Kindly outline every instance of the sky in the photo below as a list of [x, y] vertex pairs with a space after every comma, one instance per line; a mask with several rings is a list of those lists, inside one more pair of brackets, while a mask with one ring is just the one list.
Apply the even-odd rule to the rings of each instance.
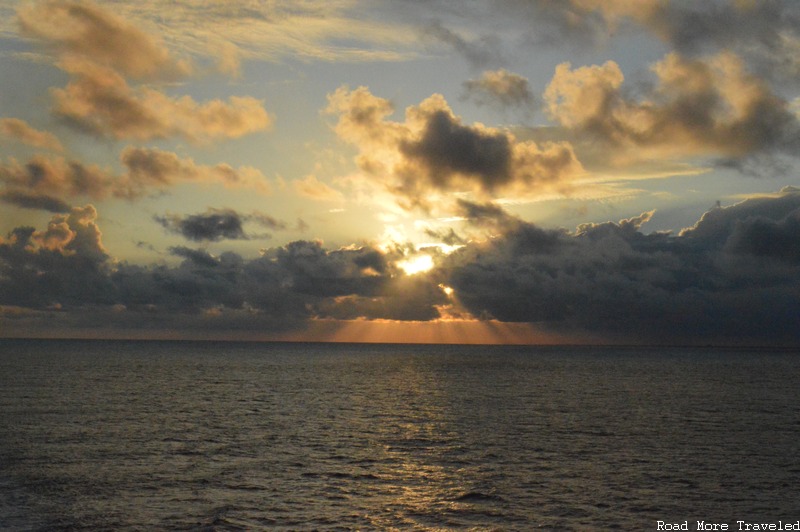
[[800, 4], [792, 0], [669, 1], [665, 0], [489, 0], [478, 2], [431, 0], [37, 1], [0, 1], [0, 336], [398, 342], [800, 345]]

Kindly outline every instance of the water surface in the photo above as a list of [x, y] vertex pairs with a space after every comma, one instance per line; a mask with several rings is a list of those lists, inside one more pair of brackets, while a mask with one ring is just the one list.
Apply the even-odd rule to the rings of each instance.
[[800, 518], [800, 388], [800, 353], [778, 351], [670, 348], [505, 347], [1, 340], [0, 351], [0, 528], [7, 530], [364, 530], [379, 529], [510, 530], [590, 528], [655, 529], [656, 520], [677, 521], [759, 519], [794, 521]]

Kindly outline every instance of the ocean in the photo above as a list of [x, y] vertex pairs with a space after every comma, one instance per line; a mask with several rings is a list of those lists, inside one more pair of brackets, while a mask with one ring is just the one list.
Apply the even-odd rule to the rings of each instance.
[[12, 531], [91, 530], [655, 530], [669, 526], [725, 523], [737, 531], [737, 521], [793, 524], [800, 518], [800, 352], [741, 348], [559, 347], [108, 341], [0, 340], [0, 529]]

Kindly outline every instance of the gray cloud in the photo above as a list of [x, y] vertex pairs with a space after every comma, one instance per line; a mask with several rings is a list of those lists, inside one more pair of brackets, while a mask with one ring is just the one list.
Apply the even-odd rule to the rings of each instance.
[[[177, 265], [134, 265], [112, 260], [102, 244], [95, 208], [89, 206], [54, 215], [45, 229], [18, 227], [0, 242], [0, 304], [29, 325], [48, 316], [74, 327], [106, 324], [129, 329], [175, 327], [191, 330], [241, 330], [255, 326], [269, 332], [300, 328], [318, 318], [424, 320], [437, 319], [445, 305], [454, 313], [504, 321], [535, 323], [545, 330], [622, 342], [796, 343], [800, 338], [800, 216], [800, 190], [788, 188], [776, 194], [750, 198], [738, 204], [709, 210], [695, 225], [675, 234], [642, 232], [653, 212], [620, 221], [580, 225], [575, 231], [543, 229], [515, 217], [492, 204], [460, 202], [461, 215], [476, 229], [485, 231], [492, 237], [467, 240], [451, 232], [464, 246], [450, 255], [436, 257], [437, 268], [414, 276], [403, 275], [396, 265], [404, 250], [385, 251], [368, 246], [328, 249], [316, 241], [297, 241], [265, 251], [261, 257], [247, 260], [232, 252], [215, 255], [204, 249], [173, 247], [169, 253], [183, 260]], [[449, 299], [440, 285], [454, 288]]]
[[30, 209], [43, 210], [55, 213], [65, 213], [71, 211], [71, 206], [62, 200], [42, 193], [34, 193], [22, 190], [6, 190], [0, 192], [0, 201], [21, 207]]
[[499, 107], [503, 109], [510, 108], [529, 112], [533, 110], [535, 102], [534, 96], [530, 89], [528, 80], [524, 77], [503, 69], [492, 71], [485, 71], [479, 78], [466, 81], [463, 85], [465, 90], [465, 97], [471, 99], [480, 105], [487, 105]]
[[101, 233], [96, 223], [97, 211], [90, 205], [83, 208], [73, 208], [70, 213], [53, 216], [46, 229], [39, 231], [31, 227], [20, 227], [11, 232], [5, 240], [0, 241], [0, 304], [42, 309], [55, 305], [80, 305], [87, 301], [108, 303], [112, 301], [106, 298], [110, 285], [109, 276], [110, 270], [109, 257], [101, 242]]
[[210, 208], [204, 213], [181, 216], [172, 214], [161, 216], [155, 216], [154, 220], [170, 232], [182, 235], [187, 239], [195, 242], [229, 240], [246, 240], [254, 238], [269, 238], [270, 234], [248, 234], [245, 230], [244, 225], [249, 222], [273, 230], [285, 230], [289, 227], [285, 222], [263, 213], [242, 214], [232, 209], [218, 209]]
[[643, 21], [646, 26], [680, 52], [686, 54], [703, 54], [722, 49], [733, 50], [748, 58], [748, 62], [760, 75], [785, 79], [795, 77], [800, 73], [795, 48], [800, 38], [800, 6], [790, 0], [771, 0], [760, 2], [725, 2], [716, 1], [696, 3], [664, 3], [654, 10]]
[[451, 47], [474, 67], [480, 68], [492, 63], [503, 62], [503, 57], [500, 39], [495, 35], [484, 35], [476, 39], [469, 39], [462, 36], [458, 32], [448, 28], [440, 21], [432, 21], [421, 30], [423, 35], [434, 39]]
[[[285, 230], [288, 228], [287, 223], [272, 216], [259, 212], [255, 212], [247, 216], [247, 220], [252, 220], [266, 228], [274, 230]], [[297, 230], [305, 230], [307, 227], [302, 220], [298, 220], [297, 225]]]
[[435, 230], [430, 228], [425, 230], [425, 234], [446, 245], [452, 246], [457, 245], [464, 245], [467, 241], [465, 238], [457, 234], [453, 228], [450, 228], [446, 230]]
[[663, 0], [641, 0], [634, 2], [611, 2], [603, 0], [571, 0], [562, 2], [505, 0], [496, 5], [495, 12], [512, 21], [523, 21], [531, 26], [528, 39], [536, 44], [566, 45], [578, 43], [581, 47], [606, 45], [615, 35], [643, 30], [654, 35], [682, 54], [703, 55], [726, 49], [747, 56], [749, 65], [759, 69], [761, 74], [782, 77], [797, 75], [796, 43], [800, 34], [800, 7], [792, 0], [745, 1], [711, 0], [700, 2], [678, 2]]
[[483, 243], [473, 243], [451, 255], [446, 268], [446, 283], [453, 287], [460, 302], [475, 316], [491, 316], [504, 321], [534, 322], [562, 333], [592, 333], [623, 342], [649, 342], [796, 343], [800, 337], [800, 324], [796, 321], [800, 310], [800, 254], [793, 242], [800, 240], [800, 193], [788, 188], [776, 196], [749, 199], [735, 206], [711, 210], [694, 226], [675, 236], [661, 233], [645, 234], [640, 229], [653, 213], [616, 223], [584, 224], [573, 233], [541, 229], [523, 221], [507, 226], [505, 232]]
[[506, 183], [512, 179], [511, 167], [512, 151], [510, 139], [504, 135], [463, 126], [445, 111], [437, 111], [429, 115], [421, 139], [400, 143], [400, 151], [410, 159], [419, 161], [422, 167], [427, 169], [431, 183], [437, 188], [447, 188], [451, 177], [459, 174], [473, 176], [482, 188], [491, 190]]
[[182, 217], [176, 215], [158, 216], [154, 218], [158, 223], [171, 232], [177, 233], [192, 241], [218, 241], [224, 239], [248, 239], [243, 228], [243, 220], [237, 212], [229, 209], [211, 209], [205, 213], [190, 215]]
[[433, 278], [406, 279], [393, 264], [400, 256], [371, 247], [326, 249], [318, 241], [297, 241], [265, 251], [261, 257], [249, 261], [230, 251], [216, 256], [205, 250], [179, 246], [170, 248], [170, 254], [183, 260], [176, 266], [159, 265], [143, 266], [113, 261], [103, 247], [94, 208], [87, 206], [53, 218], [45, 231], [28, 227], [18, 228], [0, 241], [0, 307], [27, 309], [24, 314], [42, 319], [59, 309], [54, 322], [71, 326], [97, 327], [112, 326], [122, 329], [180, 327], [188, 330], [241, 329], [256, 327], [264, 331], [280, 331], [302, 327], [314, 318], [348, 317], [374, 319], [430, 319], [439, 315], [435, 305], [444, 302], [444, 296]]
[[671, 53], [652, 67], [658, 78], [657, 86], [637, 99], [627, 95], [622, 88], [624, 77], [617, 64], [611, 61], [599, 66], [572, 68], [566, 63], [558, 66], [555, 74], [544, 95], [549, 115], [564, 127], [590, 136], [614, 148], [612, 155], [619, 158], [654, 157], [666, 158], [699, 155], [713, 156], [731, 161], [742, 161], [749, 157], [779, 153], [794, 155], [799, 147], [800, 124], [786, 101], [774, 92], [766, 83], [749, 72], [739, 56], [726, 52], [709, 58], [695, 59]]

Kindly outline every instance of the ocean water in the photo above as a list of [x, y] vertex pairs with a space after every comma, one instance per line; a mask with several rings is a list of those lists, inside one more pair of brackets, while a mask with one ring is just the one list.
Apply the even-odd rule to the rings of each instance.
[[721, 522], [736, 530], [736, 520], [794, 523], [800, 515], [800, 352], [738, 349], [437, 346], [2, 340], [0, 344], [0, 530], [476, 530], [593, 529], [655, 530], [658, 522]]

